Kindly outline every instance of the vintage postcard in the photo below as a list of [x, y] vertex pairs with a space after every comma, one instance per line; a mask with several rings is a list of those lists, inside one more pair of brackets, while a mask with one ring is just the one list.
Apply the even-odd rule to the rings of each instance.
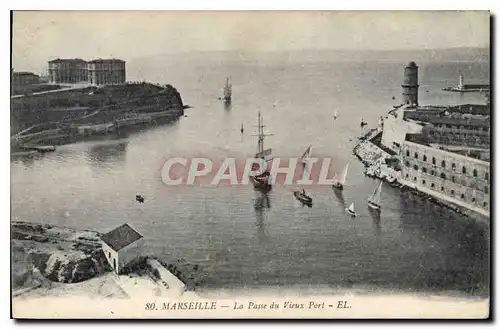
[[491, 200], [490, 13], [486, 11], [41, 11], [13, 11], [12, 16], [12, 49], [10, 125], [11, 219], [11, 287], [12, 317], [18, 319], [116, 318], [187, 319], [208, 318], [227, 319], [404, 319], [487, 319], [490, 315], [490, 218]]

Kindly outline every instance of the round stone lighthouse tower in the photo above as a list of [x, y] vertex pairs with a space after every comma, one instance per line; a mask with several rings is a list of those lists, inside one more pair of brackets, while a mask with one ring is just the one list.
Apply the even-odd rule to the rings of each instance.
[[418, 87], [419, 89], [418, 80], [418, 67], [415, 62], [411, 61], [404, 69], [404, 83], [402, 84], [403, 92], [402, 90], [403, 100], [404, 104], [407, 104], [413, 106], [418, 106]]

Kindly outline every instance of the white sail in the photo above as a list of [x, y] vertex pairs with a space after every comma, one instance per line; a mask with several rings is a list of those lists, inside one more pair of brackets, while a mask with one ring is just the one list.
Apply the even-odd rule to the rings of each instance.
[[312, 146], [309, 146], [303, 154], [302, 156], [302, 160], [306, 159], [311, 157], [312, 150]]
[[355, 212], [354, 209], [354, 202], [352, 203], [351, 204], [348, 209], [350, 212], [354, 213]]
[[382, 181], [376, 189], [374, 193], [370, 196], [369, 201], [374, 204], [376, 205], [380, 205], [380, 198], [382, 187], [383, 182]]

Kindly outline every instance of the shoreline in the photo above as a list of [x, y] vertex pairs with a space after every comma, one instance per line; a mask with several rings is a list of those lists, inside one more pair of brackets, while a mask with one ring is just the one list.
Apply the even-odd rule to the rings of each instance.
[[[173, 86], [148, 83], [128, 83], [120, 85], [112, 85], [100, 87], [71, 88], [52, 91], [53, 93], [28, 96], [19, 99], [11, 97], [11, 119], [19, 123], [18, 127], [11, 136], [11, 150], [21, 150], [26, 146], [39, 146], [74, 139], [85, 140], [90, 137], [109, 135], [135, 127], [150, 127], [169, 123], [185, 115], [185, 110], [192, 107], [183, 103], [180, 94]], [[128, 93], [128, 98], [119, 98], [122, 93]]]
[[[474, 220], [484, 223], [490, 224], [490, 217], [459, 205], [455, 203], [443, 199], [424, 192], [416, 188], [409, 184], [402, 183], [398, 173], [393, 169], [386, 165], [384, 161], [393, 157], [378, 145], [370, 141], [384, 130], [380, 124], [377, 127], [369, 131], [359, 139], [359, 142], [353, 147], [353, 154], [364, 166], [364, 175], [368, 177], [384, 181], [394, 188], [400, 189], [402, 193], [409, 192], [413, 195], [432, 202], [437, 205]], [[369, 159], [370, 152], [379, 153], [371, 159]]]
[[[100, 239], [101, 233], [91, 230], [78, 230], [71, 227], [27, 222], [23, 221], [11, 221], [11, 291], [13, 296], [24, 298], [77, 294], [82, 296], [127, 298], [141, 292], [133, 287], [139, 283], [139, 287], [144, 287], [146, 291], [163, 289], [163, 294], [182, 294], [188, 292], [192, 293], [203, 279], [204, 274], [198, 265], [193, 265], [182, 259], [176, 260], [169, 255], [163, 255], [159, 257], [143, 254], [129, 264], [125, 271], [119, 275], [114, 274], [103, 252]], [[163, 275], [159, 275], [159, 270]]]

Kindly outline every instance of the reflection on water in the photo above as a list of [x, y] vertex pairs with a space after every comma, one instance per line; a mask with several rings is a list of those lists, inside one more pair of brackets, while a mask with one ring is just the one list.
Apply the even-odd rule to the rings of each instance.
[[374, 231], [375, 236], [378, 237], [380, 236], [381, 232], [381, 215], [380, 211], [377, 211], [372, 209], [368, 207], [370, 215], [372, 218], [372, 223]]
[[225, 111], [230, 111], [232, 108], [232, 104], [230, 103], [223, 102]]
[[128, 141], [123, 141], [119, 142], [105, 144], [100, 144], [90, 147], [86, 153], [93, 163], [98, 164], [98, 165], [110, 162], [117, 163], [122, 163], [125, 161], [127, 149]]
[[255, 201], [254, 206], [255, 213], [256, 219], [257, 235], [259, 243], [267, 242], [269, 239], [268, 233], [266, 231], [265, 222], [267, 210], [271, 208], [270, 198], [269, 197], [268, 192], [257, 191], [258, 195]]
[[344, 198], [342, 190], [340, 190], [333, 188], [334, 194], [336, 197], [340, 205], [344, 208], [345, 208], [345, 198]]

